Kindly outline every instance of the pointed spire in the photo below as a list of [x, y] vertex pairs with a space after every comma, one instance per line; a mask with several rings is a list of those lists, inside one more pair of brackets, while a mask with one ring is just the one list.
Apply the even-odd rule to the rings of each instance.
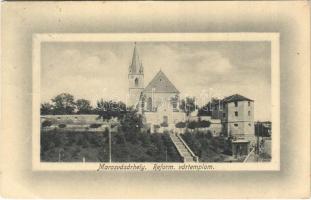
[[133, 55], [131, 65], [130, 63], [129, 72], [131, 74], [141, 74], [143, 73], [143, 69], [142, 62], [140, 60], [136, 44], [136, 43], [135, 41], [134, 46]]

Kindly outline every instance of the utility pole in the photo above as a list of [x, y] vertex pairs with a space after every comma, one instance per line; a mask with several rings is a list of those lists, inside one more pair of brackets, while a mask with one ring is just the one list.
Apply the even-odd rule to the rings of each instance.
[[59, 149], [58, 156], [58, 162], [60, 162], [61, 158], [60, 150]]
[[111, 125], [108, 129], [109, 137], [109, 161], [111, 164]]
[[257, 125], [255, 131], [256, 133], [257, 131], [257, 144], [256, 147], [257, 145], [256, 151], [257, 149], [257, 154], [259, 154], [259, 133], [260, 135], [259, 130], [259, 123], [260, 125], [259, 121], [257, 121]]

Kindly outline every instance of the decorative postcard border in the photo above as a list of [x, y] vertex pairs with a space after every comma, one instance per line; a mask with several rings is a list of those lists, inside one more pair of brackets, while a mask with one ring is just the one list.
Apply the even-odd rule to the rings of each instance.
[[[84, 33], [73, 34], [69, 33], [61, 34], [47, 33], [45, 34], [33, 34], [32, 48], [33, 80], [33, 98], [32, 107], [33, 105], [32, 122], [33, 129], [32, 138], [32, 167], [34, 171], [124, 171], [215, 171], [272, 171], [280, 170], [280, 78], [279, 33], [128, 33], [98, 33], [94, 34]], [[255, 41], [264, 41], [271, 42], [271, 102], [272, 136], [271, 161], [266, 163], [145, 163], [94, 163], [90, 162], [84, 163], [48, 163], [40, 161], [40, 79], [41, 57], [41, 42], [131, 42], [135, 41], [138, 42], [142, 41], [159, 42], [169, 41], [174, 42], [197, 41]]]

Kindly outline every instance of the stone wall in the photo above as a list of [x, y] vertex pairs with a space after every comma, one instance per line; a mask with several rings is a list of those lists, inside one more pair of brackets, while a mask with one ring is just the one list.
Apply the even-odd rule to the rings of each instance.
[[52, 120], [53, 122], [60, 123], [96, 123], [100, 123], [104, 120], [98, 118], [98, 115], [95, 115], [92, 114], [88, 115], [41, 115], [40, 120], [41, 118], [41, 122], [48, 119], [48, 120]]
[[151, 132], [155, 132], [157, 130], [154, 130], [154, 125], [161, 125], [164, 121], [164, 117], [167, 117], [168, 128], [162, 128], [158, 131], [161, 132], [164, 130], [174, 130], [175, 128], [175, 124], [179, 122], [184, 121], [186, 120], [186, 116], [185, 113], [181, 112], [174, 112], [167, 110], [160, 110], [157, 112], [145, 112], [144, 114], [146, 121], [146, 123], [150, 125], [151, 131]]

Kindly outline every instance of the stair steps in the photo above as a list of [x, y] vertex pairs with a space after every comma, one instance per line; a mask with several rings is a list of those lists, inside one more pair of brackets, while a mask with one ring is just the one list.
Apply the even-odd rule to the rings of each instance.
[[175, 134], [170, 134], [170, 137], [175, 146], [178, 151], [180, 155], [183, 159], [184, 162], [198, 162], [198, 158], [191, 150], [179, 135]]

